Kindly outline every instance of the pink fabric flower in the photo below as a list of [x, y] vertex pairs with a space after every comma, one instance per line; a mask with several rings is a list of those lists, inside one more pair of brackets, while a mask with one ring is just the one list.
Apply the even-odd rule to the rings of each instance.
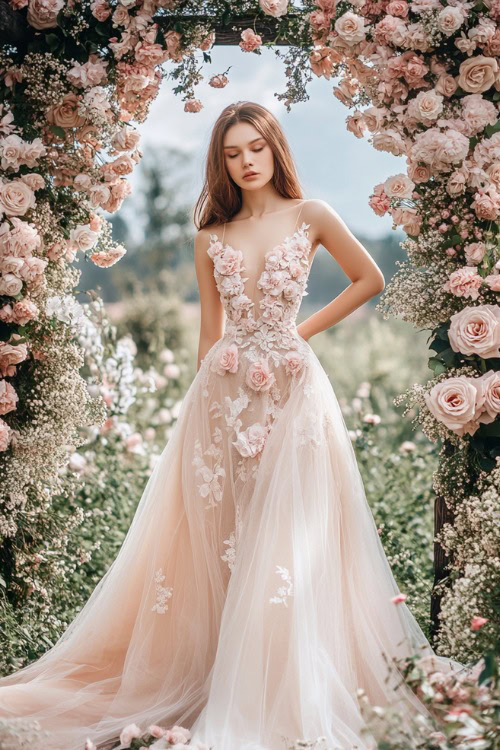
[[267, 391], [274, 384], [276, 379], [274, 374], [269, 368], [268, 362], [265, 360], [260, 360], [251, 363], [246, 373], [246, 382], [249, 387], [256, 391]]
[[241, 264], [243, 259], [243, 255], [241, 251], [235, 250], [229, 246], [224, 249], [224, 251], [220, 254], [214, 257], [214, 266], [216, 273], [224, 275], [230, 275], [235, 273], [240, 270]]
[[442, 286], [444, 290], [458, 297], [470, 298], [474, 300], [478, 298], [479, 294], [478, 290], [481, 286], [483, 281], [482, 277], [478, 274], [476, 266], [467, 266], [458, 269], [450, 274], [449, 280]]
[[1, 379], [0, 382], [0, 414], [2, 415], [14, 410], [17, 408], [18, 396], [12, 385], [5, 380]]
[[238, 369], [239, 360], [238, 351], [238, 347], [234, 344], [222, 348], [218, 353], [217, 361], [215, 369], [218, 374], [223, 375], [227, 372], [236, 373]]
[[285, 369], [285, 373], [292, 376], [298, 374], [302, 369], [305, 363], [305, 360], [303, 356], [299, 351], [295, 350], [289, 350], [283, 357]]
[[244, 431], [238, 433], [237, 441], [232, 441], [240, 454], [244, 457], [255, 457], [264, 447], [267, 435], [266, 427], [257, 422], [250, 426]]
[[254, 32], [250, 27], [241, 32], [241, 40], [239, 45], [242, 50], [246, 52], [251, 52], [259, 48], [262, 43], [262, 39], [260, 35], [254, 33]]

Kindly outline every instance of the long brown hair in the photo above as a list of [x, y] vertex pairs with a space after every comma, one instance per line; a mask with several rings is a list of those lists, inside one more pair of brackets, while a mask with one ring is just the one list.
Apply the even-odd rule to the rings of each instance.
[[279, 194], [287, 198], [304, 198], [289, 145], [280, 124], [273, 114], [260, 104], [249, 101], [239, 101], [224, 107], [213, 128], [206, 160], [204, 185], [194, 208], [194, 222], [197, 229], [214, 224], [226, 223], [242, 208], [242, 190], [232, 179], [228, 173], [225, 164], [223, 146], [224, 136], [229, 127], [241, 121], [250, 123], [266, 140], [274, 154], [274, 172], [272, 178], [272, 183]]

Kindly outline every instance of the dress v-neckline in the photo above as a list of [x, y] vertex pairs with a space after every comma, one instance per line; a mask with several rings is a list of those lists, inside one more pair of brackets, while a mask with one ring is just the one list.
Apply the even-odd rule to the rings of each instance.
[[[261, 280], [263, 275], [267, 270], [268, 261], [267, 260], [267, 255], [273, 250], [288, 241], [293, 240], [298, 233], [301, 232], [306, 236], [310, 247], [312, 245], [308, 236], [308, 228], [304, 229], [304, 226], [308, 227], [309, 225], [304, 221], [293, 233], [287, 236], [278, 243], [274, 245], [265, 252], [263, 256], [264, 260], [264, 266], [257, 279], [256, 284]], [[215, 231], [211, 236], [215, 236], [222, 246], [223, 251], [229, 247], [234, 251], [243, 253], [243, 251], [235, 247], [230, 242], [223, 243]], [[246, 266], [242, 265], [240, 270], [247, 271]], [[211, 248], [212, 241], [209, 246]]]

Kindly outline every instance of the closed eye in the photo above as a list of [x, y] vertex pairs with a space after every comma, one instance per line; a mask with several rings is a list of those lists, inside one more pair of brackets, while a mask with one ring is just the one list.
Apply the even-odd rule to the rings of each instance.
[[[258, 152], [262, 151], [264, 147], [261, 148], [252, 150], [255, 152]], [[227, 156], [231, 159], [236, 157], [238, 155], [236, 154], [234, 155], [229, 155]]]

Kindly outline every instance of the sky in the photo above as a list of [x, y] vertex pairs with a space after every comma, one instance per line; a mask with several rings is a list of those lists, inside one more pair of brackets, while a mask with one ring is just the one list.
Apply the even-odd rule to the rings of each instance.
[[[346, 117], [353, 112], [338, 101], [331, 91], [337, 82], [314, 76], [307, 86], [309, 100], [291, 105], [290, 113], [274, 95], [285, 91], [286, 81], [283, 61], [270, 49], [263, 47], [261, 55], [243, 52], [236, 46], [214, 46], [211, 51], [212, 64], [203, 64], [202, 73], [205, 79], [195, 88], [196, 96], [204, 103], [200, 113], [185, 113], [181, 96], [171, 93], [177, 82], [165, 77], [159, 94], [152, 104], [148, 119], [138, 127], [141, 133], [141, 148], [160, 146], [175, 147], [187, 153], [191, 169], [183, 182], [187, 191], [185, 201], [193, 206], [201, 190], [206, 154], [211, 130], [220, 112], [226, 105], [243, 99], [257, 102], [272, 111], [282, 125], [292, 150], [305, 198], [320, 198], [331, 205], [355, 234], [376, 238], [391, 232], [391, 217], [378, 217], [367, 204], [374, 186], [391, 175], [405, 171], [405, 160], [377, 150], [365, 139], [358, 139], [346, 129]], [[214, 89], [207, 84], [213, 74], [225, 72], [230, 65], [229, 82], [224, 89]], [[279, 47], [284, 54], [287, 48]]]

